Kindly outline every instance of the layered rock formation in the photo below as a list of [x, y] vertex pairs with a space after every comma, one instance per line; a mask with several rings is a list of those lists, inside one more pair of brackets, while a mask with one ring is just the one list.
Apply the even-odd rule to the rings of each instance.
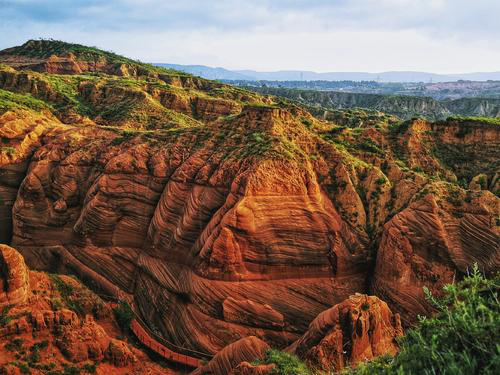
[[[61, 75], [21, 71], [18, 65], [0, 70], [0, 93], [7, 103], [0, 112], [0, 194], [1, 241], [17, 246], [30, 266], [40, 270], [73, 273], [106, 294], [130, 298], [150, 328], [178, 346], [212, 355], [232, 343], [250, 336], [272, 347], [285, 348], [301, 337], [317, 315], [357, 293], [372, 292], [386, 301], [393, 312], [400, 312], [404, 324], [412, 324], [416, 315], [430, 310], [420, 290], [424, 284], [435, 290], [459, 276], [475, 261], [486, 271], [498, 270], [499, 238], [498, 157], [500, 150], [500, 131], [497, 125], [480, 122], [428, 122], [419, 120], [390, 125], [383, 123], [352, 129], [313, 118], [305, 109], [218, 83], [152, 68], [132, 81], [113, 75]], [[365, 313], [361, 313], [362, 329], [366, 329]], [[241, 371], [250, 371], [248, 365], [241, 365]], [[377, 311], [387, 311], [377, 302]], [[364, 349], [354, 356], [364, 357]], [[372, 354], [380, 351], [370, 345]], [[326, 350], [320, 346], [315, 355]]]
[[4, 245], [0, 245], [0, 309], [13, 304], [25, 303], [27, 300], [30, 292], [29, 285], [28, 272], [22, 255], [8, 246]]
[[399, 314], [393, 314], [385, 303], [376, 297], [357, 294], [323, 312], [311, 322], [307, 332], [288, 349], [306, 360], [310, 367], [328, 372], [340, 370], [348, 365], [352, 367], [361, 362], [383, 355], [395, 355], [399, 349], [395, 340], [403, 334]]
[[[399, 314], [393, 314], [385, 302], [374, 296], [355, 294], [338, 304], [320, 313], [310, 324], [305, 334], [288, 347], [285, 351], [296, 355], [307, 363], [308, 367], [321, 373], [333, 373], [341, 370], [348, 366], [354, 367], [359, 363], [383, 355], [395, 355], [398, 351], [397, 338], [403, 336], [403, 331]], [[247, 337], [231, 344], [223, 349], [206, 365], [196, 370], [192, 375], [203, 374], [232, 374], [261, 375], [277, 373], [279, 364], [270, 361], [268, 357], [269, 345], [255, 337]]]
[[72, 278], [29, 271], [24, 264], [23, 257], [13, 248], [1, 244], [0, 249], [2, 269], [7, 272], [0, 274], [0, 285], [4, 285], [8, 297], [7, 304], [1, 305], [0, 326], [0, 369], [5, 373], [22, 373], [19, 369], [30, 368], [37, 373], [47, 373], [54, 370], [74, 368], [89, 371], [93, 369], [94, 373], [109, 373], [114, 374], [133, 373], [166, 374], [171, 373], [156, 365], [142, 352], [125, 342], [116, 338], [120, 333], [113, 318], [111, 308]]
[[269, 345], [254, 336], [248, 336], [229, 345], [216, 354], [212, 360], [204, 366], [197, 369], [191, 375], [216, 374], [237, 374], [246, 371], [252, 371], [248, 368], [252, 367], [249, 362], [253, 362], [262, 358], [265, 356], [266, 351], [270, 349]]

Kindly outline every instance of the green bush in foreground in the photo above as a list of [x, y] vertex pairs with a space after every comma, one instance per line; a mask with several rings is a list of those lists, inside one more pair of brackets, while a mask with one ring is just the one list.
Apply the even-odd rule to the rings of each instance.
[[414, 328], [408, 331], [405, 337], [400, 340], [401, 351], [395, 358], [387, 357], [380, 357], [375, 360], [361, 364], [356, 369], [346, 370], [347, 374], [357, 375], [378, 374], [434, 374], [497, 374], [500, 367], [500, 305], [498, 299], [498, 292], [500, 288], [500, 279], [498, 275], [492, 279], [487, 279], [479, 272], [478, 267], [474, 266], [472, 273], [459, 283], [445, 286], [443, 298], [434, 298], [426, 288], [424, 290], [428, 299], [437, 309], [437, 314], [430, 318], [420, 318], [419, 324]]
[[263, 361], [256, 362], [255, 364], [265, 363], [266, 364], [276, 364], [276, 370], [274, 370], [273, 374], [278, 375], [312, 375], [312, 373], [307, 367], [297, 356], [275, 349], [271, 349], [266, 352], [266, 356]]

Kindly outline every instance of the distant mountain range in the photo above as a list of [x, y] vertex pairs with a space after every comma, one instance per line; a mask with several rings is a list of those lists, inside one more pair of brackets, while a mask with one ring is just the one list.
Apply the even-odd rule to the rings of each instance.
[[451, 82], [461, 80], [479, 81], [496, 80], [500, 80], [500, 71], [496, 72], [486, 72], [455, 74], [438, 74], [426, 72], [406, 71], [392, 71], [377, 73], [355, 72], [332, 72], [320, 73], [309, 71], [289, 71], [259, 72], [251, 70], [240, 70], [234, 71], [219, 67], [214, 68], [202, 65], [190, 65], [168, 64], [159, 63], [155, 65], [182, 71], [209, 79], [228, 80], [247, 80], [251, 81], [264, 80], [289, 81], [311, 81], [315, 80], [336, 81], [342, 81], [346, 80], [357, 81], [402, 82]]
[[238, 72], [232, 71], [219, 67], [215, 68], [201, 65], [190, 65], [168, 64], [158, 63], [152, 65], [178, 70], [208, 79], [215, 80], [256, 80], [254, 77], [245, 75]]

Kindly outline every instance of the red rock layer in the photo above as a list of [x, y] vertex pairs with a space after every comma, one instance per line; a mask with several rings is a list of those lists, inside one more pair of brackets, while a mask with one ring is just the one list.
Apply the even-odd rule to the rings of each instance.
[[386, 303], [374, 296], [357, 294], [321, 313], [311, 323], [306, 333], [287, 350], [294, 352], [306, 361], [310, 367], [324, 371], [338, 371], [348, 365], [353, 366], [360, 362], [385, 354], [394, 355], [399, 350], [395, 339], [403, 334], [399, 315], [391, 312]]

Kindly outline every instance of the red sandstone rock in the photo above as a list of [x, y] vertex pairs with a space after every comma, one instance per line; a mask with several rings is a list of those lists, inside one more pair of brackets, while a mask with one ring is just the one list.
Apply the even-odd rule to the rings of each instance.
[[231, 374], [229, 373], [239, 374], [243, 372], [230, 372], [233, 371], [244, 371], [241, 367], [237, 370], [236, 369], [241, 362], [251, 362], [263, 358], [269, 347], [266, 343], [254, 336], [250, 336], [239, 340], [229, 345], [216, 354], [212, 360], [206, 365], [195, 370], [191, 375], [214, 374]]
[[[497, 163], [500, 130], [487, 124], [474, 125], [464, 138], [456, 136], [461, 126], [455, 122], [431, 123], [420, 120], [409, 123], [408, 128], [396, 137], [384, 126], [341, 130], [342, 137], [336, 139], [337, 126], [317, 120], [300, 107], [281, 104], [242, 90], [218, 90], [229, 87], [194, 77], [162, 74], [148, 76], [152, 81], [137, 80], [137, 88], [124, 87], [105, 80], [80, 80], [76, 89], [81, 100], [102, 114], [91, 119], [72, 111], [57, 113], [7, 112], [0, 116], [0, 135], [8, 150], [0, 150], [0, 221], [0, 240], [17, 246], [29, 265], [41, 270], [75, 273], [109, 295], [130, 297], [146, 322], [174, 344], [212, 355], [243, 337], [254, 336], [274, 347], [284, 348], [305, 333], [310, 322], [321, 312], [358, 292], [374, 291], [410, 324], [418, 313], [430, 311], [420, 289], [426, 284], [435, 291], [476, 261], [489, 272], [498, 269], [499, 209]], [[104, 61], [85, 63], [70, 55], [35, 61], [21, 61], [2, 55], [4, 60], [16, 68], [30, 67], [56, 73], [99, 71], [121, 76], [139, 76], [138, 66], [109, 65]], [[16, 93], [29, 94], [60, 107], [72, 105], [42, 74], [5, 68], [0, 69], [0, 87]], [[138, 117], [155, 118], [148, 110], [158, 110], [161, 129], [143, 133], [144, 125], [131, 120], [106, 124], [104, 110], [131, 103], [145, 109]], [[487, 175], [487, 189], [477, 190], [477, 180], [471, 185], [476, 191], [448, 192], [459, 174], [464, 171]], [[450, 166], [436, 156], [435, 149], [467, 155], [467, 163]], [[340, 336], [336, 330], [317, 349], [319, 358], [338, 355], [327, 348], [336, 348]], [[363, 144], [370, 140], [384, 154], [367, 152]], [[124, 134], [94, 123], [131, 128]], [[24, 330], [24, 323], [11, 329]], [[38, 316], [36, 326], [44, 326]]]
[[395, 355], [398, 349], [395, 339], [403, 334], [399, 314], [392, 314], [386, 303], [376, 297], [359, 294], [355, 294], [339, 304], [323, 312], [311, 323], [307, 332], [288, 349], [303, 358], [310, 367], [325, 371], [339, 371], [348, 364], [353, 366], [360, 362], [386, 354]]
[[273, 374], [276, 369], [276, 364], [260, 365], [253, 365], [246, 361], [242, 362], [237, 366], [229, 373], [232, 375], [268, 375]]
[[12, 248], [8, 246], [0, 244], [0, 309], [4, 308], [5, 306], [21, 304], [26, 302], [29, 296], [30, 291], [29, 286], [29, 271], [25, 264], [22, 255]]

